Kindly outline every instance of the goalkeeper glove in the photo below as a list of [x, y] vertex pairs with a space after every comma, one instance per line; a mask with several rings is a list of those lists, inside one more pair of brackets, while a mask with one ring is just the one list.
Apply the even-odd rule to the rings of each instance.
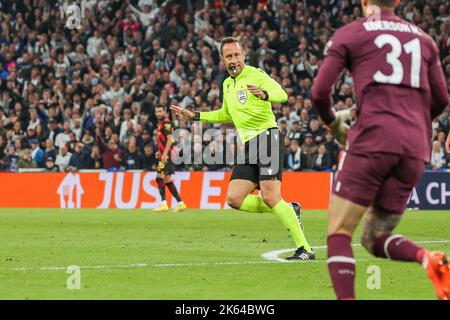
[[352, 110], [348, 109], [346, 110], [342, 110], [335, 113], [335, 120], [329, 124], [329, 126], [336, 139], [340, 144], [345, 145], [346, 145], [349, 126], [345, 121], [347, 121], [350, 117], [351, 111]]

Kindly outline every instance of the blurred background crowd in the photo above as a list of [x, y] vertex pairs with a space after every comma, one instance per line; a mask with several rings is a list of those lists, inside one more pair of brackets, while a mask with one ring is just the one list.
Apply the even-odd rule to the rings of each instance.
[[[0, 171], [16, 171], [20, 169], [43, 168], [47, 171], [65, 171], [87, 169], [129, 170], [136, 169], [155, 170], [157, 163], [155, 156], [157, 122], [153, 109], [159, 104], [166, 106], [170, 118], [170, 103], [194, 110], [206, 111], [221, 108], [221, 84], [228, 75], [219, 59], [219, 41], [226, 36], [235, 36], [241, 40], [247, 53], [247, 63], [263, 69], [283, 86], [290, 98], [285, 104], [272, 104], [278, 123], [285, 136], [285, 171], [320, 171], [336, 169], [341, 148], [313, 112], [310, 98], [312, 83], [322, 60], [324, 47], [335, 30], [362, 16], [358, 0], [254, 0], [179, 0], [89, 0], [75, 1], [80, 7], [80, 29], [71, 30], [65, 27], [67, 19], [66, 10], [73, 1], [59, 0], [34, 0], [12, 1], [1, 0], [0, 9]], [[448, 1], [432, 0], [402, 1], [396, 13], [424, 29], [438, 43], [449, 89], [450, 85], [450, 6]], [[433, 143], [429, 170], [450, 170], [450, 155], [446, 153], [443, 146], [450, 129], [450, 111], [448, 107], [433, 123]], [[333, 97], [335, 110], [354, 108], [355, 101], [352, 77], [348, 72], [343, 74], [336, 86]], [[224, 145], [220, 139], [212, 143], [210, 137], [190, 136], [194, 153], [209, 147], [212, 154], [223, 151]], [[178, 170], [228, 170], [234, 163], [220, 165], [181, 165]], [[192, 129], [194, 124], [173, 119], [176, 128]], [[224, 132], [229, 125], [213, 125]], [[357, 115], [353, 112], [351, 124]]]

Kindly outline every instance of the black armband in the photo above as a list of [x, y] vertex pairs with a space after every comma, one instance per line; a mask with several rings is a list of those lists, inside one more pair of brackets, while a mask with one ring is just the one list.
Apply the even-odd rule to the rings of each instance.
[[194, 111], [194, 121], [200, 121], [200, 112], [196, 111], [195, 113]]
[[267, 91], [263, 90], [261, 91], [265, 94], [265, 98], [262, 100], [267, 101], [268, 101], [269, 97], [269, 95]]

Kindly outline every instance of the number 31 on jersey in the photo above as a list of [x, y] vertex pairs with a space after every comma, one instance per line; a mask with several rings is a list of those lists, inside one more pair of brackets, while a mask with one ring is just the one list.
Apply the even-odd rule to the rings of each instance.
[[403, 49], [406, 54], [411, 54], [412, 58], [410, 79], [411, 87], [416, 88], [420, 88], [421, 57], [421, 49], [420, 40], [417, 38], [406, 43], [403, 46], [398, 38], [389, 34], [381, 34], [375, 39], [375, 43], [380, 49], [387, 45], [390, 45], [392, 49], [386, 56], [387, 63], [389, 63], [393, 69], [392, 75], [383, 74], [380, 70], [376, 72], [373, 77], [376, 82], [388, 84], [398, 84], [402, 83], [404, 76], [404, 67], [399, 59]]

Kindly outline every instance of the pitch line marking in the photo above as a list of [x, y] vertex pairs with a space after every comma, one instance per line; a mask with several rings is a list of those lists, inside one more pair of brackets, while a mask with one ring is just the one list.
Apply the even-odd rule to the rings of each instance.
[[[328, 260], [289, 261], [279, 257], [279, 255], [294, 251], [296, 251], [294, 247], [289, 249], [284, 249], [276, 250], [264, 253], [261, 255], [266, 261], [245, 261], [211, 262], [189, 263], [160, 263], [156, 264], [140, 263], [129, 264], [109, 265], [80, 266], [80, 269], [118, 269], [141, 268], [150, 268], [179, 267], [212, 266], [244, 265], [272, 264], [283, 263], [326, 263]], [[10, 271], [19, 271], [23, 272], [32, 271], [55, 271], [66, 270], [68, 266], [47, 266], [43, 267], [34, 267], [11, 268]], [[450, 240], [429, 240], [427, 241], [415, 241], [416, 243], [421, 244], [444, 243], [450, 243]], [[314, 251], [328, 248], [325, 246], [318, 246], [314, 247]], [[376, 259], [358, 259], [359, 262], [374, 260]], [[361, 247], [361, 244], [352, 244], [353, 247]]]
[[[296, 248], [292, 248], [290, 249], [284, 249], [276, 250], [264, 253], [260, 256], [265, 259], [269, 261], [279, 262], [282, 263], [295, 263], [298, 261], [291, 261], [278, 257], [282, 254], [288, 253], [296, 250]], [[425, 240], [423, 241], [415, 241], [415, 243], [422, 244], [443, 243], [450, 243], [450, 240]], [[314, 250], [318, 250], [325, 249], [328, 247], [325, 245], [323, 246], [319, 246], [313, 247]], [[361, 247], [361, 244], [352, 244], [352, 247]], [[364, 261], [362, 260], [357, 260], [360, 261]]]
[[[137, 264], [119, 265], [106, 265], [84, 266], [80, 266], [80, 269], [118, 269], [133, 268], [137, 268], [148, 267], [150, 266], [146, 263], [135, 263]], [[12, 271], [33, 271], [37, 270], [44, 271], [51, 271], [66, 270], [67, 268], [68, 267], [61, 266], [58, 266], [54, 267], [47, 267], [25, 268], [27, 267], [21, 268], [15, 268], [9, 269]]]
[[[277, 264], [277, 261], [269, 261], [238, 261], [210, 262], [188, 263], [163, 263], [153, 264], [141, 263], [125, 265], [102, 265], [84, 266], [80, 266], [80, 269], [118, 269], [141, 268], [149, 268], [182, 267], [191, 267], [214, 266], [244, 265], [271, 264]], [[44, 267], [28, 268], [24, 267], [20, 268], [12, 268], [8, 270], [12, 271], [24, 272], [35, 271], [57, 271], [66, 270], [68, 267], [58, 266], [53, 267]], [[296, 261], [299, 262], [319, 263], [326, 262], [325, 260], [314, 260], [312, 261]]]

